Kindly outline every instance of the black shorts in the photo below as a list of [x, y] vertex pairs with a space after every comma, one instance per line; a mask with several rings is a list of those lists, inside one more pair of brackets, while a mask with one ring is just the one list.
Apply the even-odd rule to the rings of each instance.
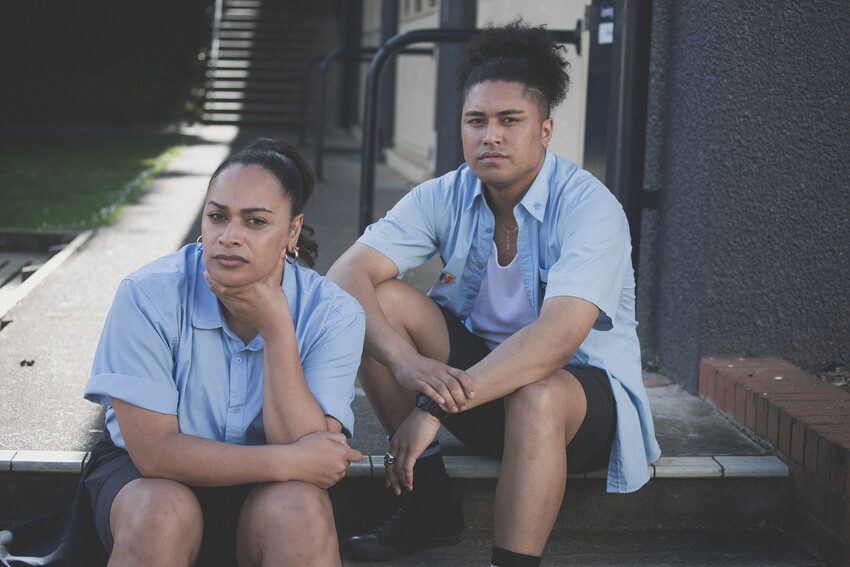
[[[203, 513], [204, 533], [198, 565], [231, 566], [236, 564], [236, 530], [242, 506], [256, 483], [226, 487], [189, 487], [197, 497]], [[130, 482], [143, 477], [134, 464], [126, 450], [116, 447], [107, 436], [93, 449], [84, 484], [91, 503], [95, 527], [103, 547], [110, 555], [114, 544], [109, 522], [109, 516], [113, 502], [119, 491]]]
[[[587, 402], [586, 416], [575, 436], [566, 448], [568, 468], [570, 474], [607, 468], [616, 425], [616, 408], [609, 380], [604, 370], [588, 366], [564, 366], [566, 370], [576, 377], [584, 390]], [[445, 420], [444, 426], [462, 442], [481, 454], [499, 459], [503, 454], [505, 418], [504, 401], [500, 398], [467, 411], [452, 415]], [[466, 370], [488, 355], [490, 350], [482, 339], [473, 334], [445, 308], [440, 307], [446, 322], [450, 343], [449, 366]]]

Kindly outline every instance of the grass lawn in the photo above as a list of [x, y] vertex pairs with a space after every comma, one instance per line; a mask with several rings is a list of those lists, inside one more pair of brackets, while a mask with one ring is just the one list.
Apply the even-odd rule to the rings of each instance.
[[148, 182], [165, 168], [186, 141], [186, 137], [175, 133], [109, 130], [65, 130], [58, 132], [40, 129], [36, 131], [9, 132], [0, 130], [0, 229], [76, 230], [107, 225], [120, 211], [122, 206], [136, 197]]

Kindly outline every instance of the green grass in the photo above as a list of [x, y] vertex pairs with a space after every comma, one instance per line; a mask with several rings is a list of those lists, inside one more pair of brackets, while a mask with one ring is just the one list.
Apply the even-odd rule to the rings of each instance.
[[0, 228], [50, 230], [77, 230], [107, 225], [120, 211], [123, 205], [133, 200], [154, 176], [164, 170], [186, 142], [186, 138], [178, 134], [134, 131], [39, 130], [18, 132], [0, 132]]

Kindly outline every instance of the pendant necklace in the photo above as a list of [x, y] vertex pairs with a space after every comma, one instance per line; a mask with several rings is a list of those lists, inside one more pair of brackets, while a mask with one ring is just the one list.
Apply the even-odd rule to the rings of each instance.
[[518, 231], [518, 224], [514, 229], [510, 229], [509, 230], [494, 207], [493, 211], [496, 217], [501, 225], [503, 229], [506, 234], [506, 250], [509, 251], [511, 246], [511, 236], [514, 232]]

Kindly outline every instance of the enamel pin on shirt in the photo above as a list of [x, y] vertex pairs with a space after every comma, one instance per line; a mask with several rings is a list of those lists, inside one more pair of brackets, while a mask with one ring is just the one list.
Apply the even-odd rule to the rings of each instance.
[[447, 284], [454, 280], [456, 276], [444, 270], [442, 270], [439, 276], [439, 282], [442, 284]]

